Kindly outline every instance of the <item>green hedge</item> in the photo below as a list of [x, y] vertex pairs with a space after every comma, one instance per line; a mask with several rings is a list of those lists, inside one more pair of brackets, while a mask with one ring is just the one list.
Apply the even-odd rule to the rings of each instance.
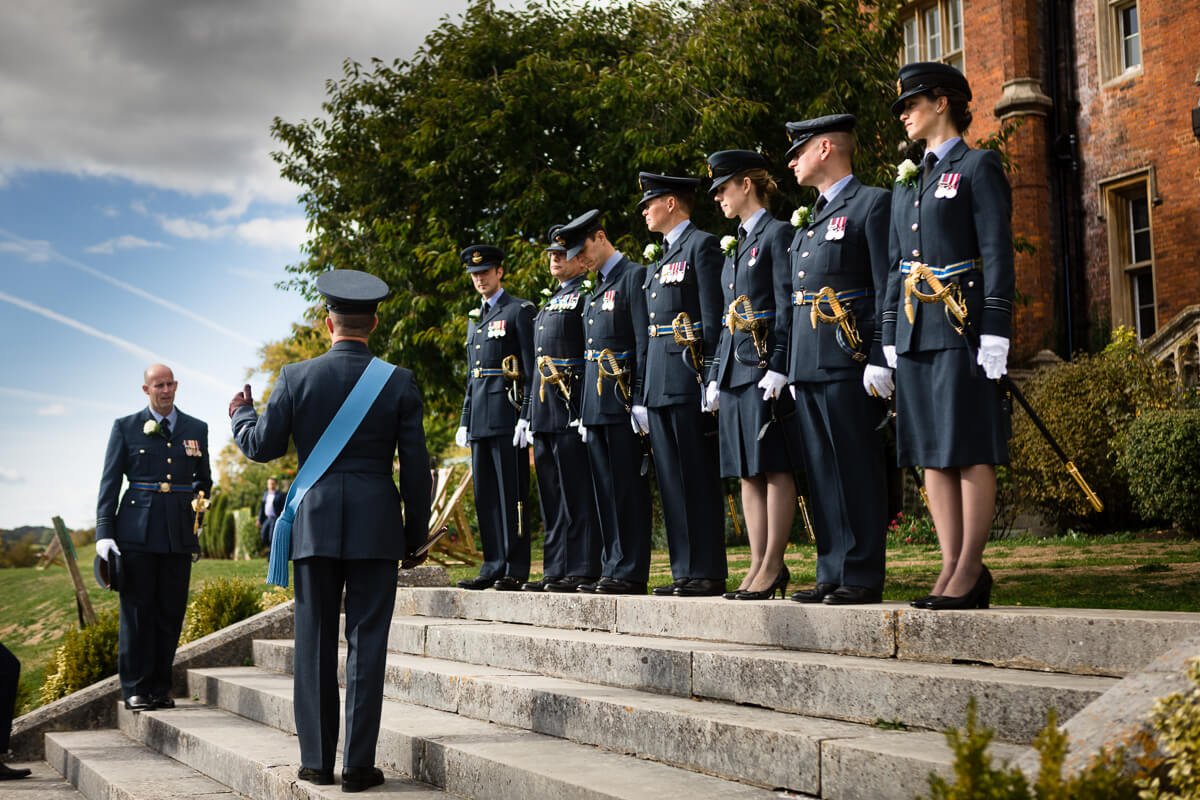
[[262, 607], [261, 601], [262, 589], [261, 584], [245, 579], [223, 579], [204, 582], [194, 594], [186, 612], [180, 644], [193, 641], [258, 613]]
[[1129, 485], [1137, 512], [1148, 520], [1165, 520], [1188, 532], [1200, 532], [1200, 409], [1175, 409], [1164, 411], [1152, 411], [1138, 417], [1130, 426], [1123, 439], [1124, 447], [1118, 463], [1129, 478]]
[[261, 547], [256, 517], [250, 508], [237, 508], [234, 513], [235, 546], [233, 556], [240, 559], [248, 559], [256, 557], [260, 554]]
[[114, 609], [97, 615], [96, 623], [82, 630], [71, 630], [66, 633], [63, 644], [56, 650], [53, 664], [48, 668], [41, 692], [41, 703], [46, 704], [117, 673], [118, 610]]

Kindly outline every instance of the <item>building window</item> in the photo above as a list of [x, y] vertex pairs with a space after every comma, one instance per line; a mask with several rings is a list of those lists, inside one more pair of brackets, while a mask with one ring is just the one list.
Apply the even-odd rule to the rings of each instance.
[[901, 58], [903, 64], [919, 61], [941, 61], [964, 71], [963, 45], [962, 0], [937, 0], [937, 2], [915, 3], [907, 9], [903, 18], [904, 47]]
[[1107, 211], [1113, 324], [1132, 327], [1140, 340], [1153, 335], [1157, 328], [1150, 192], [1150, 175], [1144, 172], [1139, 175], [1117, 179], [1102, 187]]
[[1099, 38], [1098, 46], [1101, 74], [1104, 82], [1124, 77], [1128, 74], [1140, 72], [1142, 65], [1141, 30], [1137, 0], [1097, 0], [1097, 30]]

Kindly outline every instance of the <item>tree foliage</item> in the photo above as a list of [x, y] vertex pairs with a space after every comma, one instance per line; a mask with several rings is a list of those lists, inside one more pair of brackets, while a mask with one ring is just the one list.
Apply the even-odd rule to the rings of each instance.
[[[867, 182], [888, 185], [902, 131], [890, 114], [899, 41], [895, 0], [870, 5], [853, 0], [718, 0], [697, 4], [668, 0], [579, 7], [546, 0], [513, 12], [475, 1], [460, 19], [442, 21], [411, 61], [344, 63], [342, 77], [328, 82], [322, 117], [296, 122], [275, 119], [271, 132], [282, 148], [274, 154], [284, 176], [300, 185], [312, 235], [289, 283], [315, 301], [314, 277], [333, 266], [376, 273], [393, 287], [372, 344], [378, 354], [415, 370], [426, 400], [431, 449], [439, 451], [456, 425], [465, 377], [465, 312], [477, 303], [457, 256], [462, 248], [478, 240], [498, 244], [507, 250], [506, 285], [517, 295], [532, 296], [547, 280], [542, 249], [547, 228], [593, 207], [602, 209], [610, 234], [622, 249], [637, 255], [648, 237], [638, 212], [637, 170], [704, 175], [706, 153], [727, 148], [759, 149], [769, 158], [784, 194], [773, 211], [783, 218], [803, 195], [783, 162], [785, 121], [847, 111], [859, 117], [860, 147], [856, 171]], [[710, 231], [725, 232], [731, 227], [702, 196], [695, 220]]]

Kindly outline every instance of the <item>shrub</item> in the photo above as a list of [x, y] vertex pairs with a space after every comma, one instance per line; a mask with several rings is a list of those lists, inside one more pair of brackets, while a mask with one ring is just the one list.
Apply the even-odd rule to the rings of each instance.
[[1180, 528], [1192, 532], [1200, 531], [1200, 409], [1178, 409], [1145, 413], [1134, 421], [1123, 438], [1123, 446], [1119, 464], [1129, 478], [1129, 486], [1137, 512], [1145, 518], [1168, 520]]
[[1143, 790], [1141, 797], [1151, 800], [1179, 800], [1200, 797], [1200, 659], [1194, 659], [1189, 663], [1188, 676], [1195, 687], [1187, 693], [1174, 693], [1157, 701], [1152, 717], [1152, 726], [1155, 731], [1159, 748], [1165, 757], [1165, 775], [1145, 775], [1139, 779], [1139, 785]]
[[936, 532], [931, 518], [926, 514], [906, 515], [900, 511], [888, 526], [887, 531], [887, 545], [937, 545], [938, 541]]
[[199, 589], [195, 591], [186, 611], [180, 644], [193, 641], [260, 612], [260, 585], [247, 579], [235, 579], [223, 578], [202, 583]]
[[261, 546], [257, 521], [255, 516], [250, 508], [239, 508], [234, 511], [235, 546], [233, 552], [235, 558], [244, 559], [249, 559], [259, 555]]
[[1029, 506], [1060, 527], [1113, 527], [1135, 523], [1128, 476], [1118, 461], [1121, 435], [1139, 414], [1172, 407], [1181, 400], [1176, 378], [1141, 350], [1132, 331], [1118, 327], [1109, 346], [1096, 355], [1081, 355], [1071, 362], [1037, 373], [1024, 388], [1024, 393], [1062, 447], [1106, 505], [1103, 514], [1097, 514], [1023, 410], [1015, 410], [1011, 448], [1011, 474], [1019, 494]]
[[269, 609], [288, 601], [292, 600], [294, 596], [294, 590], [290, 587], [285, 587], [273, 586], [261, 593], [259, 604], [262, 611]]
[[201, 553], [206, 558], [213, 558], [218, 557], [219, 547], [219, 538], [216, 532], [223, 527], [228, 504], [228, 496], [223, 492], [217, 492], [212, 499], [211, 504], [204, 518], [200, 538]]
[[46, 704], [92, 684], [117, 672], [118, 611], [114, 609], [97, 615], [96, 623], [82, 630], [68, 630], [61, 645], [57, 648], [52, 665], [48, 669], [41, 691], [41, 703]]

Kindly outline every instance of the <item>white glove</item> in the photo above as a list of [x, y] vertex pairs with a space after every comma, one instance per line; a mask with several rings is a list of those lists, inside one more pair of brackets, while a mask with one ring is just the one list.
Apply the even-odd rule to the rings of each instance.
[[894, 345], [882, 345], [883, 352], [887, 366], [892, 369], [896, 368], [898, 360], [896, 346]]
[[707, 385], [705, 391], [705, 396], [707, 407], [706, 411], [714, 412], [718, 411], [720, 406], [720, 391], [717, 381], [710, 381]]
[[763, 400], [766, 401], [778, 397], [784, 386], [788, 384], [786, 375], [769, 369], [766, 374], [758, 383], [758, 387], [763, 389]]
[[465, 448], [468, 444], [467, 433], [467, 426], [460, 426], [457, 430], [455, 436], [455, 442], [457, 446]]
[[997, 380], [1007, 373], [1007, 357], [1009, 349], [1009, 339], [994, 335], [982, 334], [980, 338], [980, 344], [976, 362], [983, 367], [986, 377], [991, 380]]
[[796, 388], [794, 384], [790, 384], [788, 388], [792, 398], [794, 401], [796, 398]]
[[96, 553], [102, 560], [108, 560], [110, 553], [121, 554], [119, 549], [114, 539], [108, 538], [103, 538], [96, 541]]
[[864, 389], [869, 395], [885, 399], [891, 396], [894, 390], [893, 372], [891, 368], [868, 365], [865, 369], [862, 381]]
[[516, 424], [512, 442], [514, 447], [519, 448], [527, 447], [531, 442], [532, 437], [529, 431], [530, 425], [529, 421], [524, 419], [519, 419]]
[[578, 426], [578, 431], [580, 438], [583, 443], [587, 443], [588, 439], [588, 432], [586, 427], [581, 422]]
[[640, 405], [634, 405], [631, 409], [631, 424], [635, 433], [640, 435], [649, 433], [648, 418], [648, 412], [647, 407]]

